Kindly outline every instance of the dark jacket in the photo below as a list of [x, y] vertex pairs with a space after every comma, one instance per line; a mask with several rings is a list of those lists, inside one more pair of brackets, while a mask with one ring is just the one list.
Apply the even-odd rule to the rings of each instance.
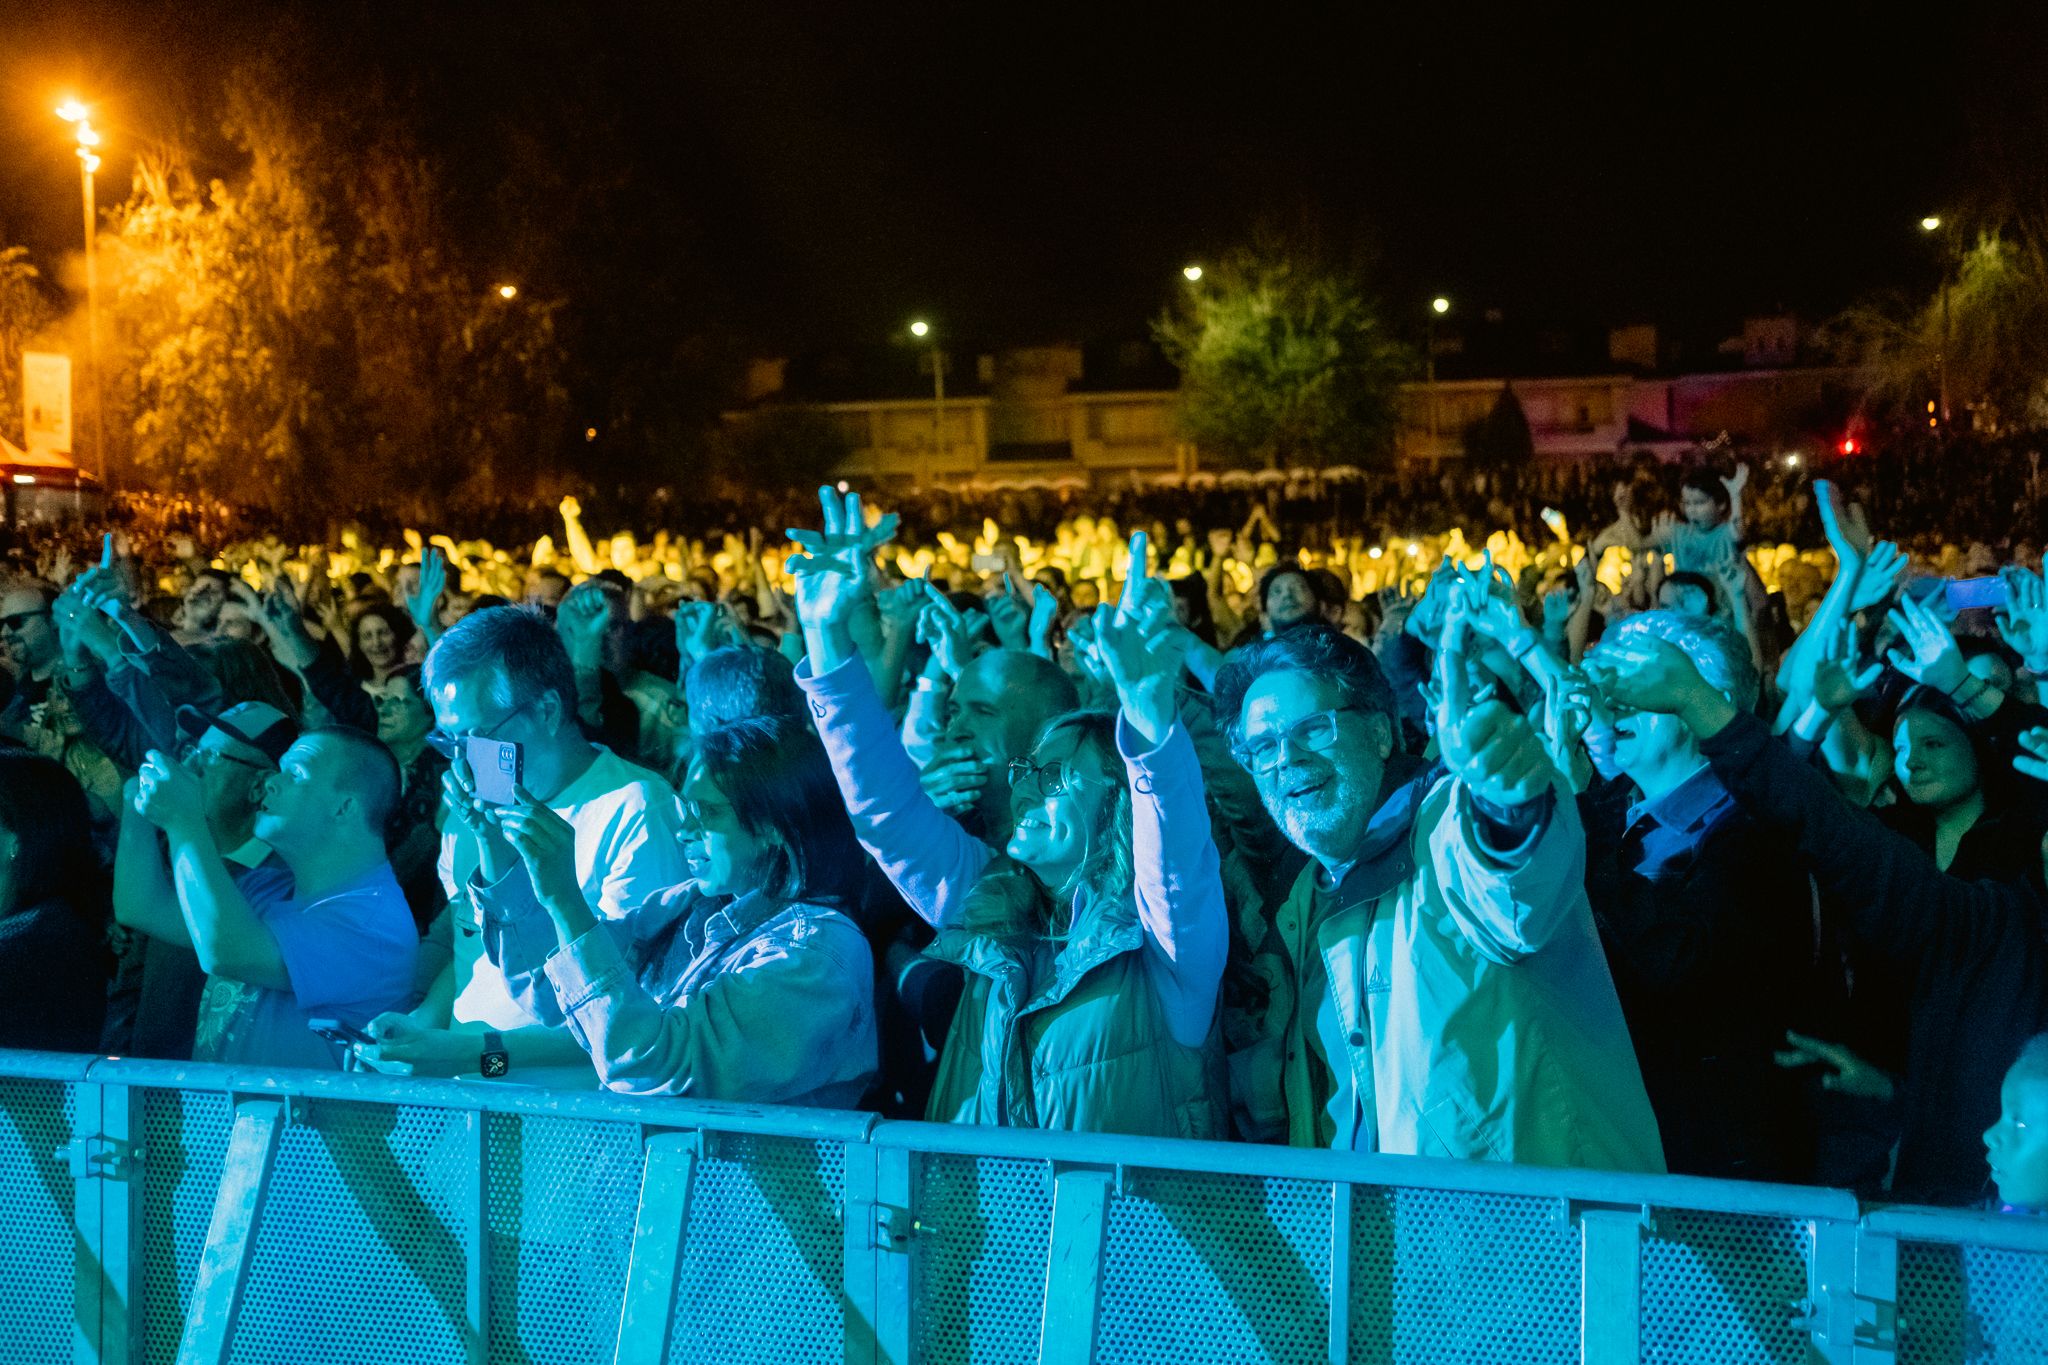
[[1812, 1134], [1801, 1076], [1775, 1065], [1787, 1028], [1802, 1027], [1815, 990], [1815, 930], [1811, 890], [1790, 845], [1746, 815], [1708, 766], [1657, 801], [1634, 805], [1638, 792], [1627, 779], [1598, 783], [1578, 799], [1587, 835], [1586, 887], [1673, 1173], [1802, 1183], [1812, 1169]]
[[1841, 900], [1855, 946], [1911, 973], [1912, 989], [1906, 1075], [1901, 1097], [1903, 1124], [1892, 1194], [1905, 1201], [1965, 1205], [1981, 1200], [1989, 1174], [1979, 1134], [1997, 1118], [2002, 1078], [2023, 1043], [2048, 1016], [2048, 957], [2043, 937], [2048, 907], [2034, 879], [1968, 881], [1940, 872], [1927, 852], [1842, 799], [1824, 776], [1805, 765], [1756, 718], [1744, 715], [1701, 746], [1716, 773], [1747, 814], [1792, 842], [1823, 893]]
[[0, 980], [9, 984], [0, 994], [0, 1048], [92, 1053], [98, 1047], [106, 1004], [106, 989], [111, 962], [103, 937], [65, 903], [52, 901], [0, 915]]

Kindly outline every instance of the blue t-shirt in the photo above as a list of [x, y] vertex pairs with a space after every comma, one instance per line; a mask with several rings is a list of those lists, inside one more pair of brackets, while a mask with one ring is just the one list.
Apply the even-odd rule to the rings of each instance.
[[341, 1062], [340, 1050], [309, 1030], [309, 1019], [335, 1019], [360, 1027], [382, 1012], [406, 1008], [412, 994], [418, 934], [408, 905], [388, 863], [379, 863], [351, 884], [325, 897], [303, 902], [293, 898], [289, 879], [252, 879], [240, 885], [253, 910], [273, 935], [293, 988], [274, 990], [215, 976], [209, 979], [200, 1007], [193, 1059], [234, 1064], [337, 1069]]

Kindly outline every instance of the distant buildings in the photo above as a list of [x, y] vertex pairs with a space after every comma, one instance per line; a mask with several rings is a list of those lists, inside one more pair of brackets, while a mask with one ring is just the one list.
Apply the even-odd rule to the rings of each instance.
[[[788, 363], [768, 360], [754, 366], [750, 397], [765, 405], [803, 406], [830, 416], [851, 452], [840, 468], [846, 477], [872, 483], [896, 481], [1027, 485], [1137, 478], [1178, 480], [1215, 465], [1176, 432], [1173, 417], [1174, 393], [1154, 368], [1145, 387], [1088, 388], [1080, 347], [1046, 346], [982, 355], [970, 377], [951, 358], [945, 372], [946, 394], [801, 402], [790, 390]], [[1600, 373], [1523, 377], [1454, 377], [1403, 386], [1398, 458], [1424, 463], [1461, 457], [1466, 426], [1487, 414], [1509, 386], [1524, 410], [1538, 458], [1563, 460], [1641, 448], [1669, 457], [1725, 436], [1741, 446], [1795, 449], [1838, 439], [1856, 404], [1854, 373], [1841, 367], [1797, 366], [1798, 336], [1791, 319], [1755, 319], [1719, 350], [1746, 368], [1658, 375], [1658, 334], [1644, 325], [1617, 329], [1607, 337], [1608, 363]], [[1110, 380], [1134, 367], [1111, 360]], [[840, 373], [839, 390], [859, 381]]]

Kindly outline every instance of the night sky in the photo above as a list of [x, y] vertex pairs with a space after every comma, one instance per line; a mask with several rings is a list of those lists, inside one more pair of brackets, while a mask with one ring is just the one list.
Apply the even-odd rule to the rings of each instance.
[[[1652, 5], [1559, 20], [1544, 6], [1118, 6], [858, 4], [371, 4], [339, 0], [296, 11], [336, 80], [371, 71], [412, 99], [427, 146], [448, 159], [450, 202], [491, 267], [554, 270], [557, 292], [642, 290], [670, 315], [712, 321], [756, 347], [801, 350], [885, 338], [918, 312], [984, 344], [1139, 335], [1178, 283], [1178, 268], [1240, 238], [1257, 218], [1315, 230], [1340, 253], [1364, 257], [1390, 308], [1418, 315], [1429, 294], [1565, 326], [1653, 319], [1673, 329], [1734, 329], [1743, 313], [1786, 306], [1820, 317], [1874, 288], [1926, 286], [1935, 271], [1915, 222], [1967, 189], [1972, 118], [1983, 92], [2039, 85], [2043, 7], [1948, 4], [1913, 7]], [[230, 170], [213, 103], [222, 71], [266, 42], [282, 6], [81, 4], [0, 0], [0, 236], [51, 260], [78, 241], [75, 165], [50, 105], [72, 90], [103, 101], [112, 191], [126, 182], [124, 146], [152, 136], [178, 140], [217, 173]], [[502, 212], [519, 200], [521, 213], [576, 221], [574, 263], [523, 264]], [[503, 147], [511, 131], [574, 171], [527, 188]]]

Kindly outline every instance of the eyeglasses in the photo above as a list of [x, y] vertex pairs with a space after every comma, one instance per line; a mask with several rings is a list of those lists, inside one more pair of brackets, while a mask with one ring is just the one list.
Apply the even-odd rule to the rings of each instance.
[[12, 631], [19, 631], [27, 621], [37, 618], [48, 618], [52, 613], [47, 609], [40, 609], [15, 613], [0, 617], [0, 628]]
[[1262, 774], [1276, 768], [1282, 760], [1287, 745], [1315, 754], [1325, 752], [1335, 743], [1338, 735], [1338, 717], [1341, 713], [1361, 710], [1356, 706], [1344, 706], [1314, 713], [1297, 721], [1283, 731], [1261, 735], [1232, 746], [1232, 753], [1241, 766], [1254, 774]]
[[1027, 759], [1017, 759], [1010, 762], [1007, 769], [1010, 784], [1014, 790], [1031, 784], [1044, 796], [1056, 797], [1080, 787], [1092, 785], [1109, 785], [1105, 780], [1085, 776], [1077, 772], [1063, 759], [1038, 766]]
[[532, 700], [511, 711], [487, 728], [458, 733], [445, 730], [438, 727], [428, 732], [424, 739], [426, 744], [444, 756], [452, 759], [465, 741], [475, 738], [492, 739], [516, 717], [528, 710], [535, 704]]
[[271, 765], [241, 758], [220, 749], [206, 747], [197, 741], [190, 741], [179, 749], [178, 758], [187, 765], [202, 769], [224, 761], [265, 773], [275, 771]]

